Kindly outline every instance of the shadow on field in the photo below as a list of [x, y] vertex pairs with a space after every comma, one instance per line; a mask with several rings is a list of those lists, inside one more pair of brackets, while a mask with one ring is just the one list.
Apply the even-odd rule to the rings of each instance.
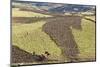
[[80, 53], [78, 47], [77, 43], [75, 41], [74, 37], [72, 33], [71, 27], [78, 30], [82, 30], [81, 23], [81, 17], [77, 16], [63, 16], [61, 17], [56, 17], [53, 19], [47, 20], [47, 23], [43, 25], [43, 28], [42, 28], [44, 32], [48, 34], [53, 41], [55, 41], [55, 42], [60, 49], [61, 47], [63, 57], [64, 57], [71, 62], [72, 60], [72, 62], [77, 61], [78, 61], [78, 54]]

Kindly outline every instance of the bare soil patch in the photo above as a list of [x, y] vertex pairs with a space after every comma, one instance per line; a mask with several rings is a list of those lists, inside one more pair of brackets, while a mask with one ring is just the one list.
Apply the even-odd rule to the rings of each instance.
[[72, 60], [76, 60], [75, 59], [77, 60], [77, 57], [79, 53], [79, 51], [77, 43], [75, 41], [74, 37], [72, 33], [71, 27], [77, 29], [82, 30], [81, 25], [81, 17], [77, 16], [64, 16], [60, 17], [55, 17], [55, 18], [51, 20], [47, 20], [47, 23], [45, 24], [44, 25], [42, 29], [43, 29], [43, 31], [49, 35], [53, 41], [55, 41], [57, 45], [61, 48], [62, 52], [63, 55], [68, 58]]

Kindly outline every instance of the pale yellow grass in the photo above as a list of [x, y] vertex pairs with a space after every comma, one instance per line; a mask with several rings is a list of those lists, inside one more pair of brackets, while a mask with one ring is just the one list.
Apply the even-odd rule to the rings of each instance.
[[80, 55], [79, 53], [81, 59], [82, 58], [95, 58], [95, 23], [92, 22], [88, 20], [82, 19], [82, 25], [81, 23], [82, 27], [82, 30], [81, 31], [73, 29], [72, 29], [74, 37], [75, 37], [75, 41], [76, 41], [80, 50]]
[[19, 8], [12, 8], [12, 17], [52, 17], [50, 15], [46, 15], [38, 13], [26, 11], [20, 11]]
[[95, 16], [84, 16], [89, 19], [95, 20]]

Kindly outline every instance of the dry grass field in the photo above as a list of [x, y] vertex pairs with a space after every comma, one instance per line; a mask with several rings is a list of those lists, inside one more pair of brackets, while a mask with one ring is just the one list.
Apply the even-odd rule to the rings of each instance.
[[[12, 44], [16, 46], [25, 51], [29, 52], [31, 54], [34, 52], [38, 55], [44, 54], [45, 51], [48, 51], [50, 54], [50, 56], [48, 56], [48, 59], [52, 59], [57, 60], [59, 61], [52, 61], [40, 62], [43, 63], [53, 63], [62, 62], [61, 50], [56, 44], [50, 37], [49, 35], [45, 33], [42, 29], [43, 25], [47, 22], [45, 20], [41, 20], [39, 21], [30, 21], [33, 23], [28, 22], [30, 23], [23, 23], [23, 25], [20, 21], [19, 23], [12, 22]], [[72, 33], [79, 49], [80, 54], [78, 55], [80, 60], [78, 61], [95, 61], [95, 23], [91, 21], [87, 20], [83, 18], [82, 17], [81, 24], [82, 29], [81, 31], [73, 28], [71, 26], [70, 28], [72, 31]], [[32, 12], [23, 11], [19, 11], [19, 9], [17, 8], [12, 8], [12, 17], [51, 17], [50, 15], [46, 15], [38, 13]], [[94, 21], [95, 17], [93, 16], [87, 16], [87, 17], [93, 19]], [[39, 62], [30, 62], [35, 64], [41, 63]], [[68, 62], [67, 59], [66, 62]], [[29, 62], [24, 62], [27, 63]], [[67, 21], [66, 19], [65, 21]]]

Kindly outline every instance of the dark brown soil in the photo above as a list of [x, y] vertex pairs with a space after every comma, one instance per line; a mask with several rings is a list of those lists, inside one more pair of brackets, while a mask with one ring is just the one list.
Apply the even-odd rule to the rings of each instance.
[[12, 57], [11, 62], [14, 63], [31, 63], [36, 62], [49, 61], [47, 59], [43, 54], [39, 55], [35, 54], [33, 55], [30, 53], [24, 50], [23, 50], [16, 46], [12, 45]]
[[41, 20], [41, 18], [31, 17], [13, 17], [12, 20], [13, 23], [31, 23]]
[[81, 25], [81, 17], [75, 16], [67, 16], [69, 17], [65, 16], [63, 17], [55, 17], [54, 19], [50, 20], [47, 21], [47, 23], [43, 25], [43, 31], [49, 35], [53, 41], [57, 42], [56, 43], [59, 47], [60, 49], [61, 47], [62, 53], [63, 55], [68, 58], [72, 60], [75, 58], [76, 59], [78, 54], [79, 54], [78, 46], [76, 42], [75, 41], [74, 37], [72, 33], [71, 27], [79, 30], [82, 30]]
[[12, 57], [11, 62], [14, 63], [29, 63], [34, 61], [32, 54], [29, 53], [23, 50], [16, 46], [12, 45]]
[[[56, 43], [59, 47], [60, 49], [61, 47], [62, 53], [65, 57], [66, 57], [71, 59], [76, 58], [79, 53], [78, 47], [76, 42], [75, 41], [74, 37], [72, 33], [71, 27], [79, 30], [82, 30], [81, 25], [81, 17], [77, 16], [57, 16], [59, 17], [55, 17], [43, 18], [41, 19], [44, 20], [44, 18], [47, 23], [43, 25], [43, 28], [42, 28], [44, 32], [48, 34], [51, 38], [52, 40], [56, 42]], [[16, 22], [19, 22], [20, 20], [21, 24], [23, 20], [25, 23], [26, 23], [30, 21], [33, 21], [33, 18], [31, 17], [27, 18], [29, 17], [24, 18], [26, 17], [15, 17], [12, 19], [17, 20], [15, 19], [19, 20]], [[23, 56], [23, 55], [26, 57], [27, 56], [27, 57], [26, 60], [24, 61], [25, 58], [23, 57], [23, 60], [19, 61], [21, 60], [17, 61], [19, 62], [23, 62], [21, 61], [25, 62], [29, 58], [29, 55], [31, 59], [32, 57], [32, 56], [30, 53], [28, 56], [23, 53], [19, 55], [18, 59], [19, 58], [20, 60], [20, 55]], [[15, 50], [15, 54], [17, 51], [17, 53], [21, 52], [19, 50]], [[29, 60], [29, 62], [31, 62], [34, 60]], [[16, 62], [17, 59], [16, 58], [14, 62]], [[26, 52], [25, 54], [29, 54]], [[17, 54], [16, 56], [18, 56]]]
[[[40, 20], [45, 20], [47, 23], [44, 24], [42, 28], [43, 31], [49, 35], [52, 40], [56, 43], [59, 48], [61, 48], [62, 52], [62, 55], [67, 58], [71, 60], [72, 62], [81, 61], [82, 61], [81, 57], [79, 60], [78, 57], [79, 59], [78, 54], [80, 53], [78, 47], [77, 43], [75, 41], [74, 37], [72, 33], [72, 29], [71, 28], [77, 29], [78, 30], [82, 30], [81, 23], [81, 18], [83, 17], [75, 16], [60, 16], [58, 17], [53, 17], [43, 18]], [[35, 57], [34, 59], [32, 54], [25, 51], [21, 49], [16, 46], [12, 46], [12, 63], [31, 63], [35, 61], [36, 63]], [[13, 18], [14, 22], [15, 20], [19, 20], [16, 22], [20, 22], [19, 21], [24, 23], [28, 23], [29, 21], [33, 21], [33, 17], [25, 17], [27, 18], [23, 17], [15, 17]], [[88, 59], [83, 59], [83, 61], [94, 61], [95, 59], [92, 60]], [[48, 59], [47, 61], [49, 61]], [[52, 61], [54, 61], [53, 59]], [[57, 59], [56, 61], [58, 61]]]

